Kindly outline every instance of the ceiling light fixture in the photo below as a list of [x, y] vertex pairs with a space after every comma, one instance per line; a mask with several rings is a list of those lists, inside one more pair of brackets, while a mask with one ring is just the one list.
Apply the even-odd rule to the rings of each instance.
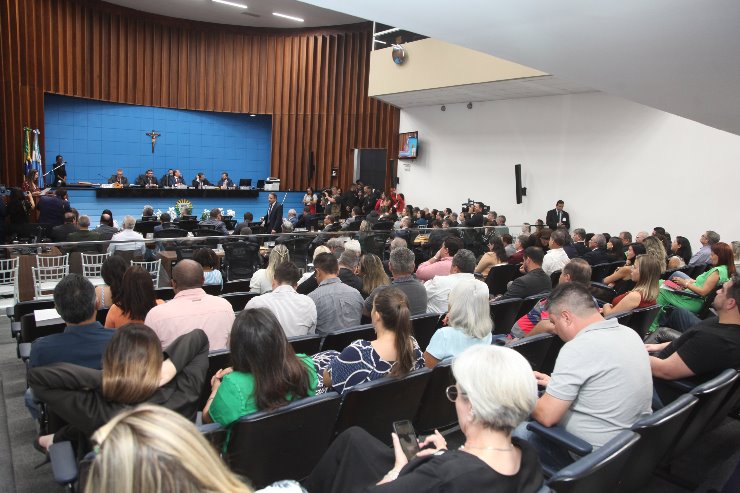
[[229, 1], [225, 0], [212, 0], [213, 2], [222, 4], [239, 8], [246, 9], [248, 8], [248, 6], [244, 4]]
[[298, 22], [304, 22], [304, 19], [284, 14], [276, 12], [273, 12], [273, 15], [276, 16], [284, 18]]
[[374, 37], [380, 36], [398, 31], [402, 30], [400, 29], [402, 28], [392, 28], [387, 30], [379, 32], [374, 34]]

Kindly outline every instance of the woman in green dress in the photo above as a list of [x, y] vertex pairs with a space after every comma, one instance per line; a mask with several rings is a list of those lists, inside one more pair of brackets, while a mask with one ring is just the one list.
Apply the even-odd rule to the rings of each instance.
[[311, 356], [295, 354], [280, 324], [272, 312], [264, 308], [243, 310], [236, 318], [230, 336], [230, 347], [233, 366], [218, 371], [212, 380], [212, 391], [203, 412], [203, 422], [216, 422], [226, 427], [244, 416], [255, 412], [275, 409], [291, 401], [316, 394], [317, 376]]
[[[700, 297], [684, 296], [681, 291], [675, 291], [664, 286], [664, 281], [660, 281], [661, 287], [656, 303], [660, 305], [662, 313], [664, 307], [669, 305], [687, 310], [693, 313], [697, 313], [701, 310], [706, 296], [729, 280], [735, 272], [734, 259], [731, 247], [727, 243], [719, 242], [711, 247], [710, 259], [712, 267], [707, 271], [693, 279], [686, 275], [679, 272], [675, 273], [671, 280], [682, 288], [685, 293], [692, 292]], [[658, 326], [659, 315], [651, 328], [652, 333]]]

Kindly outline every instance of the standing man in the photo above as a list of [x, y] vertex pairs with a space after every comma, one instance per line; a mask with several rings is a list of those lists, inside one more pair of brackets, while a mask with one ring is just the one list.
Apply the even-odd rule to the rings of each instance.
[[263, 219], [266, 231], [270, 231], [271, 234], [275, 234], [280, 233], [282, 229], [283, 211], [283, 206], [277, 203], [277, 195], [273, 192], [269, 192], [268, 199], [269, 204], [267, 214]]
[[61, 187], [66, 186], [67, 182], [66, 163], [63, 159], [63, 155], [57, 155], [55, 162], [53, 165], [54, 172], [54, 179], [53, 186], [57, 187]]
[[65, 212], [70, 211], [70, 205], [68, 199], [66, 188], [57, 188], [54, 194], [48, 194], [44, 196], [40, 196], [36, 207], [40, 212], [38, 220], [40, 224], [49, 224], [53, 226], [57, 226], [64, 223]]
[[553, 230], [557, 229], [558, 226], [563, 226], [569, 230], [570, 226], [569, 213], [563, 210], [564, 206], [564, 200], [558, 200], [555, 208], [547, 212], [546, 219], [546, 223], [549, 228]]

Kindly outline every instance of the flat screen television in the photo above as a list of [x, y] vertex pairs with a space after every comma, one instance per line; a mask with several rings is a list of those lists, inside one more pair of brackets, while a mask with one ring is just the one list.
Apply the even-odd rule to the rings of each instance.
[[417, 158], [418, 150], [418, 131], [402, 133], [399, 136], [399, 152], [398, 159], [413, 159]]

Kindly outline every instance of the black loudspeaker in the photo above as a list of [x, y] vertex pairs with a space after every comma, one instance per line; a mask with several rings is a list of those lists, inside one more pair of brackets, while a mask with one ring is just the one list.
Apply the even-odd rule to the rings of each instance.
[[515, 185], [516, 203], [521, 205], [522, 201], [522, 197], [526, 195], [526, 187], [522, 187], [521, 168], [521, 164], [516, 164], [514, 169], [515, 173]]

